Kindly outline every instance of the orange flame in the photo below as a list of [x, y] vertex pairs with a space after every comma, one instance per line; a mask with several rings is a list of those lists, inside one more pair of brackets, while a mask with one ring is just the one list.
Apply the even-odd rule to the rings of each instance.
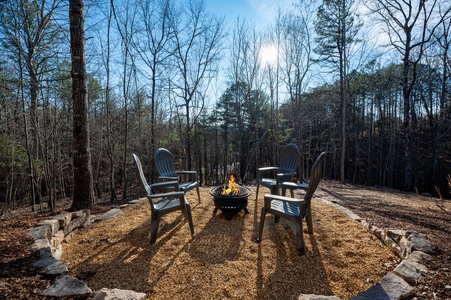
[[233, 175], [232, 174], [229, 178], [227, 186], [223, 186], [221, 193], [221, 195], [235, 195], [239, 194], [240, 190], [240, 189], [235, 181], [235, 179]]

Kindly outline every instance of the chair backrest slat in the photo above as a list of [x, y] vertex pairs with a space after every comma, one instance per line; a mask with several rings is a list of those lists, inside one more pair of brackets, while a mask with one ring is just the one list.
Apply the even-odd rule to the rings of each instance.
[[288, 144], [281, 150], [280, 155], [279, 172], [282, 173], [289, 173], [296, 172], [296, 168], [298, 167], [300, 159], [300, 151], [297, 145], [293, 143], [289, 143], [291, 144]]
[[150, 186], [149, 186], [145, 177], [142, 169], [142, 165], [138, 157], [133, 153], [132, 155], [134, 159], [137, 166], [138, 172], [143, 186], [146, 192], [146, 195], [151, 195], [152, 193]]
[[157, 149], [154, 156], [154, 160], [160, 176], [171, 177], [176, 177], [176, 172], [174, 162], [174, 158], [171, 152], [164, 148], [161, 148]]
[[326, 152], [322, 152], [317, 158], [313, 166], [312, 167], [308, 188], [305, 195], [304, 196], [304, 200], [306, 201], [306, 205], [304, 207], [306, 212], [307, 211], [311, 208], [310, 207], [311, 200], [315, 192], [322, 177], [323, 173], [323, 163]]

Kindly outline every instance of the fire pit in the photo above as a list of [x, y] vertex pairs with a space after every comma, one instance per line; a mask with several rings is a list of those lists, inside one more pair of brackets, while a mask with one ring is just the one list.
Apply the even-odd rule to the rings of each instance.
[[229, 181], [229, 185], [224, 186], [214, 187], [210, 189], [210, 194], [213, 195], [215, 208], [213, 213], [216, 213], [219, 208], [225, 216], [227, 220], [231, 220], [233, 216], [242, 210], [244, 210], [247, 215], [249, 212], [247, 209], [248, 200], [248, 196], [252, 194], [252, 192], [249, 188], [237, 185], [234, 180], [234, 176], [230, 176]]

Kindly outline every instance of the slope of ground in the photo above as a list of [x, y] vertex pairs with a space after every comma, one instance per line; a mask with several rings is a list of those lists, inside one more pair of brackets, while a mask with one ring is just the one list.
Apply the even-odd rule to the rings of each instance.
[[[243, 297], [243, 286], [256, 287], [245, 292], [251, 298], [257, 298], [277, 293], [277, 289], [281, 288], [280, 293], [291, 292], [293, 297], [298, 293], [335, 294], [344, 298], [366, 288], [375, 282], [386, 272], [394, 267], [390, 262], [381, 262], [377, 256], [363, 264], [375, 264], [374, 273], [362, 274], [358, 280], [363, 279], [363, 283], [348, 282], [344, 283], [337, 280], [341, 263], [347, 263], [341, 258], [328, 261], [323, 258], [327, 247], [338, 249], [352, 249], [341, 244], [350, 242], [346, 236], [330, 240], [322, 246], [319, 241], [327, 238], [325, 234], [333, 230], [333, 226], [329, 226], [326, 216], [332, 216], [337, 223], [349, 227], [342, 215], [316, 204], [315, 230], [314, 239], [305, 234], [307, 253], [303, 258], [297, 255], [289, 225], [284, 223], [275, 225], [270, 221], [266, 223], [264, 236], [261, 245], [255, 242], [260, 213], [258, 203], [253, 200], [255, 196], [251, 194], [249, 206], [251, 214], [246, 216], [241, 213], [231, 221], [227, 221], [219, 214], [212, 216], [211, 198], [206, 187], [202, 191], [202, 204], [197, 205], [196, 196], [189, 196], [195, 215], [196, 237], [185, 244], [184, 239], [189, 237], [186, 221], [182, 223], [177, 215], [164, 221], [161, 236], [153, 249], [148, 244], [148, 233], [146, 223], [135, 224], [133, 234], [128, 234], [129, 242], [133, 244], [135, 252], [126, 252], [124, 264], [152, 258], [152, 262], [161, 263], [164, 267], [158, 271], [148, 264], [144, 274], [155, 270], [157, 277], [138, 276], [133, 284], [151, 285], [151, 290], [144, 290], [153, 298], [163, 297], [166, 292], [160, 284], [171, 280], [168, 270], [177, 265], [185, 284], [204, 286], [208, 282], [207, 292], [218, 297]], [[451, 299], [450, 259], [450, 202], [438, 201], [432, 198], [391, 190], [339, 184], [335, 182], [323, 181], [318, 192], [318, 196], [337, 203], [350, 209], [373, 225], [383, 228], [392, 228], [416, 231], [423, 234], [432, 242], [434, 249], [433, 259], [425, 263], [430, 271], [415, 285], [415, 295], [410, 299]], [[48, 218], [50, 214], [14, 211], [0, 222], [0, 294], [2, 299], [42, 299], [38, 292], [51, 284], [51, 280], [42, 277], [31, 267], [33, 260], [28, 249], [31, 241], [26, 232], [40, 220]], [[71, 272], [84, 278], [94, 289], [106, 284], [108, 268], [112, 275], [118, 268], [112, 263], [105, 269], [91, 264], [88, 269], [82, 268], [81, 260], [71, 255], [67, 247], [64, 258], [71, 257]], [[322, 286], [309, 287], [305, 284], [293, 291], [295, 284], [280, 275], [290, 268], [300, 276], [307, 276], [295, 268], [298, 263], [306, 264], [307, 259], [322, 267], [318, 275], [326, 278]], [[117, 244], [114, 239], [103, 239], [105, 246], [80, 236], [75, 245], [89, 246], [97, 244], [97, 249], [111, 248]], [[195, 261], [201, 272], [199, 278], [190, 277], [190, 269], [182, 263], [188, 259]], [[357, 262], [351, 262], [355, 254], [351, 251], [335, 252], [337, 256], [348, 257], [356, 272], [360, 272]], [[159, 255], [163, 253], [163, 248], [173, 249], [171, 259]], [[359, 231], [357, 238], [371, 244], [375, 239], [369, 239]], [[94, 213], [105, 211], [112, 207], [98, 205]], [[382, 253], [386, 250], [377, 249], [381, 243], [376, 243], [370, 252]], [[113, 232], [120, 231], [120, 226], [110, 226]], [[209, 269], [217, 269], [218, 274], [211, 273]], [[335, 225], [337, 233], [344, 230]], [[126, 277], [122, 277], [122, 283], [129, 281]], [[246, 270], [252, 270], [256, 275], [249, 274]], [[96, 284], [94, 278], [103, 278]], [[229, 232], [233, 229], [238, 238]], [[144, 208], [141, 213], [145, 214], [149, 211]], [[360, 275], [346, 275], [353, 278]], [[389, 255], [389, 260], [397, 260]], [[135, 237], [142, 235], [141, 240]]]

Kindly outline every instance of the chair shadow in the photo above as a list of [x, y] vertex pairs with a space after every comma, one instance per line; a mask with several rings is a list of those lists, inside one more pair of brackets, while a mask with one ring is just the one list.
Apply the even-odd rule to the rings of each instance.
[[[98, 240], [100, 250], [94, 252], [71, 270], [77, 278], [84, 280], [92, 289], [109, 288], [114, 288], [132, 290], [139, 292], [145, 292], [149, 293], [175, 261], [180, 254], [186, 250], [188, 243], [186, 243], [176, 252], [165, 260], [165, 264], [159, 268], [157, 274], [153, 273], [151, 277], [155, 279], [149, 282], [149, 265], [162, 247], [163, 247], [180, 231], [186, 230], [189, 235], [188, 222], [180, 215], [170, 223], [166, 223], [164, 217], [161, 222], [157, 240], [155, 244], [150, 244], [150, 217], [140, 224], [131, 230], [118, 241], [111, 243], [107, 241]], [[107, 286], [108, 279], [104, 282], [101, 278], [114, 276], [115, 272], [121, 274], [121, 278], [112, 281], [114, 286]], [[131, 245], [120, 252], [114, 252], [113, 247], [119, 243], [126, 243]], [[98, 257], [105, 255], [110, 255], [114, 253], [114, 259], [107, 261], [100, 259], [101, 263], [96, 263]], [[118, 272], [119, 267], [123, 270]]]
[[240, 244], [243, 238], [243, 229], [245, 226], [245, 219], [249, 216], [243, 212], [240, 212], [233, 216], [232, 220], [226, 220], [224, 215], [218, 211], [217, 213], [213, 213], [212, 216], [199, 233], [197, 233], [195, 238], [191, 243], [187, 251], [187, 252], [193, 259], [202, 261], [203, 264], [219, 264], [228, 261], [233, 261], [237, 259], [240, 248]]
[[[263, 241], [258, 244], [257, 255], [257, 274], [256, 283], [258, 299], [278, 299], [282, 297], [285, 299], [298, 299], [300, 294], [313, 294], [326, 296], [330, 296], [334, 295], [328, 279], [326, 269], [322, 260], [317, 241], [314, 234], [308, 234], [306, 230], [306, 225], [304, 220], [304, 239], [309, 239], [310, 245], [306, 243], [305, 254], [301, 254], [296, 248], [294, 234], [290, 222], [281, 218], [278, 223], [274, 223], [274, 215], [267, 214], [263, 234], [262, 240], [270, 239], [273, 247], [276, 247], [277, 257], [271, 259], [277, 263], [271, 267], [271, 274], [265, 278], [264, 266], [266, 265], [264, 255], [265, 248]], [[255, 233], [253, 238], [257, 239], [260, 221], [260, 207], [258, 201], [263, 205], [263, 198], [255, 201], [254, 215], [254, 227]], [[280, 275], [288, 273], [292, 275], [289, 277], [295, 280], [282, 281], [281, 278], [287, 278]], [[306, 281], [301, 280], [304, 278], [313, 278]], [[307, 283], [316, 282], [313, 286]]]

